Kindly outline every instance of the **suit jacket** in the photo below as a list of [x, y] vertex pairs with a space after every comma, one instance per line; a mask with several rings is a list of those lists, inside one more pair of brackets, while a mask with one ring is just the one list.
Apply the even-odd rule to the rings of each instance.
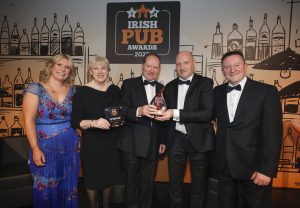
[[[151, 146], [151, 142], [155, 142], [158, 151], [158, 145], [164, 143], [160, 133], [161, 129], [161, 122], [149, 118], [144, 116], [140, 117], [136, 117], [136, 111], [138, 107], [148, 104], [147, 97], [145, 89], [143, 82], [142, 76], [134, 78], [124, 80], [121, 90], [122, 98], [122, 102], [125, 108], [125, 118], [126, 120], [124, 125], [121, 129], [120, 137], [117, 142], [117, 147], [123, 151], [132, 153], [136, 156], [143, 157], [147, 157]], [[163, 85], [157, 82], [156, 83], [156, 93], [163, 88]]]
[[[214, 143], [214, 132], [211, 121], [213, 109], [213, 82], [211, 79], [194, 74], [192, 81], [187, 92], [186, 97], [184, 103], [184, 108], [180, 110], [180, 123], [184, 124], [186, 129], [188, 138], [192, 145], [197, 151], [201, 152], [205, 152], [213, 149]], [[168, 109], [177, 109], [178, 85], [178, 78], [172, 81], [166, 85], [164, 92], [164, 96]], [[174, 141], [175, 128], [176, 122], [171, 119], [168, 123], [166, 133], [167, 143], [168, 149], [173, 145]]]
[[240, 179], [249, 179], [255, 170], [270, 177], [276, 176], [281, 147], [282, 135], [282, 117], [280, 99], [276, 87], [255, 81], [248, 78], [245, 85], [238, 104], [234, 119], [230, 124], [227, 107], [227, 98], [226, 87], [227, 83], [219, 86], [214, 89], [215, 114], [217, 121], [216, 144], [216, 166], [219, 171], [222, 171], [227, 163], [227, 165], [233, 178]]

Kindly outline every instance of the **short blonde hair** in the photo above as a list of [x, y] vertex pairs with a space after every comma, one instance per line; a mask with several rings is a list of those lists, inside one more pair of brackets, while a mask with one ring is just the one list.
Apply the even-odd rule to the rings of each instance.
[[51, 68], [62, 59], [67, 59], [69, 62], [70, 68], [70, 72], [68, 76], [64, 81], [64, 84], [72, 85], [74, 82], [75, 77], [76, 75], [76, 71], [74, 66], [73, 61], [70, 55], [66, 54], [58, 54], [54, 56], [47, 61], [45, 69], [42, 70], [39, 75], [39, 80], [40, 82], [44, 82], [48, 81], [51, 75]]
[[93, 57], [95, 58], [89, 62], [89, 66], [88, 75], [89, 80], [92, 80], [93, 79], [90, 73], [90, 70], [97, 65], [95, 64], [99, 62], [100, 62], [104, 63], [105, 67], [109, 70], [107, 71], [110, 71], [110, 65], [108, 59], [105, 57], [97, 55], [98, 56]]

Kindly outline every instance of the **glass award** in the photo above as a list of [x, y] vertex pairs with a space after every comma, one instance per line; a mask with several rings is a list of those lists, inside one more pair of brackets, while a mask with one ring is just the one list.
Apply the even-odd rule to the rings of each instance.
[[124, 124], [124, 120], [123, 109], [121, 106], [116, 106], [114, 107], [108, 107], [104, 109], [105, 117], [106, 120], [110, 123], [111, 127], [116, 127], [120, 126]]
[[167, 107], [165, 100], [163, 96], [163, 94], [164, 88], [162, 88], [155, 96], [152, 101], [151, 104], [155, 105], [158, 111], [156, 115], [154, 115], [155, 117], [160, 116], [166, 111]]

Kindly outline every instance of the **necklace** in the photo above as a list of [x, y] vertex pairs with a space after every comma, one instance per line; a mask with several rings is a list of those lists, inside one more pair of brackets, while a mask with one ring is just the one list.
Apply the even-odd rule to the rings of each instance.
[[65, 85], [58, 86], [60, 87], [55, 87], [49, 84], [48, 83], [48, 87], [50, 87], [50, 91], [53, 93], [55, 93], [63, 87]]

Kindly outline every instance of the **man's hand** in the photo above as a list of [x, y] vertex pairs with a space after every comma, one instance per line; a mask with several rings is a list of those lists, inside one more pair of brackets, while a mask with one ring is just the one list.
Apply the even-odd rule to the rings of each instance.
[[156, 106], [152, 105], [145, 105], [143, 106], [138, 108], [138, 115], [141, 116], [146, 116], [150, 118], [154, 118], [154, 115], [157, 114], [158, 111]]
[[265, 175], [255, 171], [252, 175], [251, 178], [252, 181], [257, 185], [261, 186], [265, 186], [269, 185], [269, 184], [271, 181], [271, 177]]
[[168, 110], [164, 112], [161, 116], [157, 116], [155, 119], [160, 121], [164, 121], [169, 120], [173, 117], [173, 109], [168, 109]]

